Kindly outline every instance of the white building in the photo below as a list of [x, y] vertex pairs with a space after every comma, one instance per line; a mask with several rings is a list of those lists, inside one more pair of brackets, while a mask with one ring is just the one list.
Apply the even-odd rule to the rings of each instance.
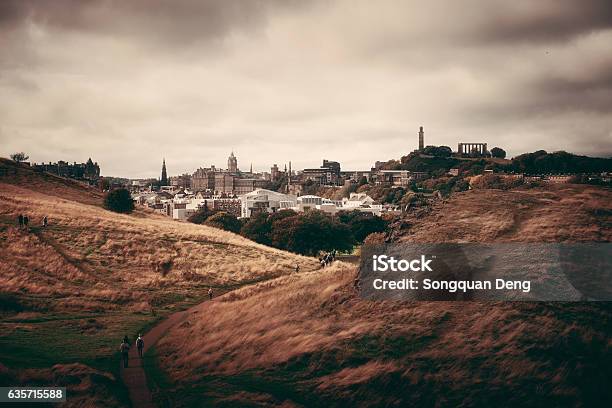
[[363, 212], [368, 212], [380, 216], [383, 209], [383, 205], [374, 201], [371, 197], [364, 193], [351, 193], [349, 198], [343, 198], [342, 203], [342, 210], [357, 210]]
[[383, 205], [375, 202], [371, 197], [364, 193], [352, 193], [349, 198], [345, 198], [341, 201], [336, 201], [313, 195], [296, 196], [284, 194], [264, 189], [260, 189], [244, 195], [240, 197], [241, 203], [241, 216], [247, 218], [258, 213], [264, 212], [272, 213], [284, 209], [289, 209], [298, 212], [303, 212], [311, 210], [319, 210], [331, 215], [343, 210], [354, 210], [380, 215], [383, 211]]
[[264, 212], [273, 213], [280, 209], [287, 209], [295, 207], [297, 202], [297, 198], [298, 197], [264, 189], [259, 189], [240, 196], [241, 206], [241, 216], [247, 218], [254, 214]]
[[311, 195], [305, 195], [297, 198], [297, 204], [293, 210], [300, 212], [304, 212], [313, 209], [319, 210], [332, 215], [336, 214], [341, 208], [341, 203], [339, 202], [317, 196]]
[[196, 210], [192, 208], [173, 208], [172, 218], [178, 220], [182, 220], [182, 221], [186, 220], [190, 217], [196, 213]]
[[304, 195], [297, 198], [297, 204], [295, 210], [302, 212], [307, 211], [311, 209], [317, 209], [321, 205], [323, 201], [322, 197], [317, 196], [313, 195]]

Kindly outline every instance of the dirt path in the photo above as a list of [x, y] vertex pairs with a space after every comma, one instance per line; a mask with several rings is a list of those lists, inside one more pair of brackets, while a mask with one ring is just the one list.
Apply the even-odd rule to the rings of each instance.
[[[147, 385], [146, 375], [143, 365], [143, 359], [139, 359], [135, 341], [129, 352], [129, 361], [128, 368], [124, 368], [121, 363], [120, 372], [122, 380], [128, 389], [133, 408], [150, 408], [156, 407], [152, 399], [152, 395]], [[206, 300], [186, 310], [174, 313], [170, 315], [142, 336], [145, 342], [144, 353], [158, 341], [171, 327], [184, 321], [190, 316], [200, 313], [202, 309], [206, 307], [211, 300]], [[265, 277], [267, 278], [244, 282], [231, 288], [217, 289], [215, 296], [219, 297], [239, 288], [275, 278], [276, 277]], [[318, 270], [318, 266], [312, 269], [308, 268], [301, 273]]]
[[[147, 385], [146, 375], [142, 364], [143, 360], [139, 358], [136, 346], [133, 343], [129, 353], [129, 365], [126, 369], [121, 364], [121, 377], [129, 392], [131, 402], [134, 408], [149, 407], [153, 408], [155, 405], [152, 400], [152, 395]], [[205, 307], [207, 300], [184, 311], [174, 313], [155, 326], [143, 336], [145, 342], [144, 353], [152, 346], [173, 326], [181, 322], [194, 313], [198, 313], [201, 308]]]

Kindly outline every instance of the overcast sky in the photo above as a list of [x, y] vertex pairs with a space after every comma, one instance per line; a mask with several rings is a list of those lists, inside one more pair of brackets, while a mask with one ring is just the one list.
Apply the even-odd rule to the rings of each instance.
[[171, 176], [213, 164], [225, 168], [230, 150], [235, 151], [240, 169], [268, 170], [274, 162], [282, 166], [291, 159], [294, 169], [319, 166], [323, 158], [340, 161], [343, 169], [369, 169], [374, 161], [398, 158], [416, 148], [418, 127], [424, 125], [426, 144], [456, 146], [458, 142], [483, 142], [506, 149], [510, 156], [540, 149], [603, 156], [612, 156], [612, 0], [356, 1], [126, 0], [0, 0], [0, 157], [24, 150], [33, 162], [62, 160], [83, 162], [89, 157], [100, 164], [103, 175], [131, 177], [158, 177], [163, 156]]

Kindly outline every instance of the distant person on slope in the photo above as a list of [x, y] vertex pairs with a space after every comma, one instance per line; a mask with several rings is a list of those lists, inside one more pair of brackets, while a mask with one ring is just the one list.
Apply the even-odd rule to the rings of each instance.
[[28, 227], [29, 219], [27, 215], [23, 217], [23, 222], [24, 226], [26, 229], [26, 231]]
[[44, 215], [43, 220], [42, 226], [44, 227], [47, 227], [48, 223], [48, 219], [47, 216], [45, 216]]
[[122, 359], [124, 366], [124, 368], [128, 368], [129, 353], [130, 345], [128, 341], [127, 343], [127, 337], [126, 335], [120, 346], [120, 350]]
[[299, 272], [300, 269], [299, 264], [296, 264], [295, 271], [296, 273]]
[[141, 334], [139, 334], [138, 339], [137, 337], [136, 344], [137, 348], [139, 357], [143, 359], [143, 355], [144, 341]]
[[24, 220], [24, 216], [21, 214], [18, 215], [18, 220], [19, 228], [22, 229], [23, 227]]
[[212, 301], [213, 296], [213, 292], [212, 288], [209, 288], [208, 293], [210, 301], [211, 299]]

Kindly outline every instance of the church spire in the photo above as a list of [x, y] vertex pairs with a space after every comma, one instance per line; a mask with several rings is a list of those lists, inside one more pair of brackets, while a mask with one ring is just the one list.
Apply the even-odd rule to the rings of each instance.
[[160, 184], [162, 186], [167, 186], [168, 184], [167, 173], [165, 161], [165, 157], [163, 160], [161, 175]]

